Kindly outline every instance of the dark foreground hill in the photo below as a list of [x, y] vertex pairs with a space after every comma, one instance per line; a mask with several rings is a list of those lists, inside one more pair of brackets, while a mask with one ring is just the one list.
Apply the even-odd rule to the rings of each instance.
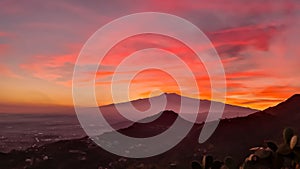
[[[300, 130], [300, 95], [295, 95], [276, 106], [253, 114], [246, 117], [222, 120], [217, 129], [210, 139], [203, 144], [197, 142], [203, 124], [195, 124], [189, 134], [177, 145], [172, 149], [158, 156], [142, 159], [130, 159], [117, 156], [107, 152], [94, 144], [89, 138], [85, 137], [80, 139], [61, 141], [45, 145], [41, 147], [34, 147], [30, 148], [25, 151], [15, 151], [5, 154], [0, 154], [0, 169], [17, 168], [31, 168], [52, 169], [56, 168], [63, 169], [93, 169], [108, 168], [113, 169], [150, 168], [155, 169], [177, 168], [186, 169], [190, 168], [190, 162], [194, 160], [201, 160], [202, 154], [212, 154], [215, 158], [222, 159], [228, 155], [232, 156], [238, 163], [242, 162], [246, 156], [250, 154], [249, 148], [262, 145], [265, 140], [273, 140], [280, 143], [282, 135], [282, 129], [286, 127], [292, 127], [298, 134]], [[173, 123], [176, 118], [180, 118], [177, 114], [171, 111], [164, 111], [159, 118], [149, 123], [136, 123], [127, 128], [118, 131], [129, 136], [142, 137], [147, 137], [155, 135], [165, 130]], [[179, 119], [185, 122], [183, 119]]]

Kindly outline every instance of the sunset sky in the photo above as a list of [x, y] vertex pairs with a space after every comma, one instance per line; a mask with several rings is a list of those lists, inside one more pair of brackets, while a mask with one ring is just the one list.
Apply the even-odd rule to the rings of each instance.
[[[161, 1], [155, 0], [135, 1], [131, 0], [123, 1], [83, 1], [75, 0], [47, 1], [29, 0], [23, 1], [1, 0], [0, 8], [0, 105], [22, 106], [59, 105], [72, 106], [72, 77], [74, 65], [81, 49], [89, 37], [102, 26], [122, 16], [139, 12], [163, 12], [179, 16], [191, 22], [201, 29], [211, 41], [218, 53], [225, 69], [227, 84], [227, 103], [237, 105], [259, 109], [263, 109], [276, 104], [296, 93], [300, 93], [300, 0], [250, 0], [211, 0], [177, 1], [169, 0]], [[116, 67], [122, 59], [133, 52], [144, 48], [155, 47], [166, 49], [177, 54], [189, 65], [197, 80], [198, 86], [201, 92], [200, 97], [187, 83], [182, 94], [189, 97], [209, 99], [210, 93], [210, 86], [208, 77], [200, 61], [195, 59], [192, 53], [176, 40], [156, 35], [145, 35], [132, 37], [121, 42], [109, 53], [107, 58], [102, 62], [96, 78], [97, 98], [100, 105], [112, 103], [108, 89], [110, 81]], [[148, 70], [140, 73], [133, 79], [130, 94], [132, 100], [142, 98], [149, 97], [151, 91], [155, 89], [170, 93], [180, 93], [173, 78], [165, 73], [157, 70]], [[137, 63], [133, 63], [128, 71], [122, 73], [125, 77], [133, 71], [136, 71], [143, 62], [156, 62], [160, 54], [151, 53]], [[166, 65], [164, 69], [178, 69], [176, 63], [171, 60], [160, 60]], [[130, 29], [133, 25], [128, 27], [119, 29]], [[121, 81], [117, 83], [125, 83]]]

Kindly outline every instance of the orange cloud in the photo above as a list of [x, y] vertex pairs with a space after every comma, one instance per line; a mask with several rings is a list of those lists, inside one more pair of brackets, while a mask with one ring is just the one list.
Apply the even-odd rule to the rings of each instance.
[[21, 78], [21, 76], [17, 74], [5, 65], [4, 64], [0, 64], [0, 75], [1, 75], [13, 78]]

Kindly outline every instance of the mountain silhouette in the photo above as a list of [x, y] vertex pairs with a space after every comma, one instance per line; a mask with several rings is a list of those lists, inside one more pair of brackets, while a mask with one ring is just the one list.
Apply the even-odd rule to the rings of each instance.
[[[175, 112], [180, 112], [180, 108], [186, 110], [184, 118], [189, 121], [194, 121], [193, 118], [193, 103], [197, 103], [200, 105], [198, 111], [194, 113], [198, 113], [196, 121], [198, 123], [204, 122], [210, 109], [211, 104], [213, 103], [219, 106], [224, 104], [224, 110], [222, 118], [227, 118], [242, 117], [256, 112], [259, 110], [237, 106], [214, 101], [199, 99], [189, 98], [172, 93], [170, 94], [164, 94], [157, 96], [149, 98], [134, 100], [134, 101], [115, 104], [108, 105], [99, 107], [102, 113], [110, 124], [116, 124], [116, 122], [126, 122], [127, 126], [135, 121], [143, 119], [156, 114], [159, 112], [166, 110], [171, 110]], [[157, 104], [161, 104], [164, 98], [166, 99], [166, 105], [161, 107], [157, 106]], [[132, 105], [137, 111], [127, 108]], [[153, 103], [154, 109], [150, 109], [151, 105], [151, 101]], [[185, 104], [181, 107], [181, 102], [182, 100]], [[117, 107], [121, 109], [121, 115], [120, 112]], [[131, 118], [131, 123], [127, 120]], [[115, 128], [120, 128], [119, 126]]]
[[286, 100], [273, 107], [270, 107], [264, 110], [264, 112], [277, 116], [288, 116], [297, 115], [299, 116], [300, 114], [295, 113], [299, 111], [299, 110], [300, 98], [300, 94], [296, 94]]
[[[239, 164], [250, 154], [249, 149], [263, 144], [265, 140], [273, 140], [277, 142], [281, 141], [282, 129], [286, 127], [292, 127], [297, 134], [300, 130], [299, 122], [300, 118], [300, 112], [299, 95], [295, 95], [276, 106], [255, 113], [247, 116], [221, 120], [219, 125], [214, 134], [203, 144], [198, 144], [198, 138], [204, 123], [195, 124], [189, 133], [180, 143], [170, 150], [160, 155], [142, 159], [132, 159], [120, 157], [110, 153], [97, 146], [92, 140], [86, 137], [80, 139], [60, 141], [39, 147], [35, 147], [22, 151], [15, 151], [5, 154], [0, 154], [0, 165], [4, 168], [24, 168], [24, 167], [49, 169], [52, 168], [71, 168], [75, 169], [84, 168], [150, 168], [162, 169], [169, 168], [175, 164], [177, 168], [190, 168], [190, 162], [194, 160], [201, 160], [202, 154], [209, 154], [220, 160], [229, 155], [233, 157]], [[180, 117], [176, 112], [168, 110], [141, 120], [126, 128], [115, 131], [133, 137], [148, 137], [159, 134], [169, 128], [177, 118], [184, 123], [191, 123]], [[161, 140], [162, 145], [165, 140]]]

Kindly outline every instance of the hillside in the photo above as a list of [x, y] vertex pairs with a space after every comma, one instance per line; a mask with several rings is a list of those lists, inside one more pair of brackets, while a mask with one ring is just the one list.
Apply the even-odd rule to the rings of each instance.
[[[267, 140], [271, 139], [278, 142], [281, 141], [282, 129], [288, 126], [294, 128], [295, 132], [299, 134], [300, 128], [298, 123], [300, 119], [300, 100], [297, 94], [276, 106], [253, 114], [246, 117], [240, 117], [232, 119], [225, 119], [221, 121], [219, 126], [216, 131], [208, 141], [201, 145], [197, 142], [199, 134], [202, 128], [203, 124], [195, 124], [189, 134], [177, 145], [172, 149], [158, 156], [142, 159], [129, 159], [120, 157], [109, 153], [95, 145], [90, 139], [86, 137], [81, 139], [61, 141], [39, 147], [31, 148], [25, 151], [16, 151], [6, 154], [0, 155], [0, 166], [4, 166], [4, 168], [24, 168], [24, 166], [30, 166], [30, 168], [41, 168], [45, 169], [49, 168], [71, 168], [75, 169], [90, 168], [144, 168], [154, 168], [161, 169], [169, 168], [171, 164], [176, 164], [177, 168], [190, 168], [190, 162], [193, 160], [200, 160], [203, 154], [210, 154], [218, 159], [222, 159], [229, 154], [240, 163], [243, 161], [246, 156], [250, 154], [249, 148], [261, 145]], [[167, 129], [173, 123], [176, 118], [180, 118], [174, 111], [164, 111], [159, 118], [149, 123], [136, 123], [129, 127], [118, 131], [124, 134], [137, 137], [147, 137], [155, 135]], [[285, 110], [293, 110], [293, 112], [289, 112], [289, 118], [286, 118], [286, 114]], [[186, 122], [183, 118], [179, 120]]]

